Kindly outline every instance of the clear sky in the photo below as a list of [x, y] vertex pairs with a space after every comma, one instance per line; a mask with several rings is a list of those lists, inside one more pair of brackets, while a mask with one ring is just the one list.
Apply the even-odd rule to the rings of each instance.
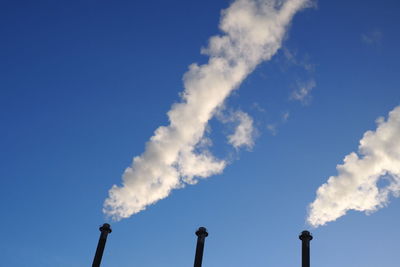
[[[0, 160], [1, 250], [0, 266], [60, 267], [91, 266], [99, 235], [98, 226], [108, 220], [113, 228], [107, 243], [102, 266], [181, 267], [192, 265], [195, 251], [195, 231], [200, 225], [208, 228], [203, 267], [300, 266], [300, 241], [297, 234], [308, 228], [314, 236], [312, 243], [312, 266], [398, 267], [399, 214], [400, 200], [392, 197], [387, 206], [368, 216], [356, 211], [318, 228], [313, 228], [306, 223], [308, 205], [315, 200], [317, 189], [331, 176], [337, 175], [336, 165], [342, 164], [344, 157], [358, 148], [359, 142], [365, 132], [376, 129], [376, 119], [387, 114], [400, 104], [399, 53], [400, 2], [393, 0], [318, 1], [315, 6], [296, 13], [279, 49], [270, 60], [260, 64], [224, 102], [223, 114], [209, 120], [206, 134], [212, 142], [209, 152], [228, 163], [222, 173], [200, 179], [196, 185], [187, 185], [139, 213], [114, 223], [102, 213], [103, 204], [112, 185], [121, 185], [121, 176], [134, 157], [143, 154], [146, 144], [157, 128], [169, 124], [167, 114], [173, 103], [181, 102], [182, 78], [191, 63], [206, 64], [209, 56], [200, 54], [200, 49], [207, 46], [210, 37], [222, 33], [218, 28], [221, 10], [227, 8], [232, 1], [213, 0], [199, 1], [178, 0], [162, 1], [20, 1], [2, 0], [0, 4]], [[228, 117], [239, 110], [253, 120], [253, 146], [233, 148], [226, 138], [234, 132], [235, 122]]]

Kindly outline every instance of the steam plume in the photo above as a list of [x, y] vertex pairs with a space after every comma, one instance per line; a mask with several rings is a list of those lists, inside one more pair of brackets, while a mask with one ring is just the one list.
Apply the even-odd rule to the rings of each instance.
[[[400, 197], [400, 105], [390, 112], [387, 120], [380, 118], [377, 121], [377, 129], [374, 131], [367, 131], [364, 135], [360, 142], [359, 149], [359, 153], [352, 152], [344, 158], [344, 163], [337, 166], [338, 175], [330, 177], [327, 182], [318, 189], [316, 200], [310, 206], [310, 212], [308, 218], [308, 222], [315, 227], [325, 224], [330, 221], [333, 221], [342, 216], [349, 210], [365, 211], [367, 214], [373, 212], [382, 207], [387, 205], [389, 197], [392, 193], [395, 197]], [[378, 181], [385, 180], [386, 186], [379, 186]]]
[[149, 205], [168, 196], [172, 189], [181, 188], [187, 183], [196, 183], [196, 177], [205, 178], [214, 174], [221, 173], [226, 165], [225, 161], [216, 159], [206, 150], [198, 152], [197, 145], [202, 142], [204, 133], [208, 122], [229, 95], [254, 69], [260, 63], [271, 58], [280, 47], [287, 28], [294, 14], [307, 4], [309, 0], [235, 0], [222, 14], [220, 28], [224, 35], [210, 37], [208, 48], [202, 49], [202, 53], [209, 56], [209, 62], [203, 65], [191, 64], [183, 78], [185, 90], [182, 95], [181, 102], [174, 104], [168, 114], [170, 125], [159, 127], [147, 143], [145, 151], [142, 155], [134, 158], [131, 166], [126, 169], [123, 175], [123, 183], [122, 187], [114, 185], [109, 192], [109, 196], [105, 201], [103, 211], [117, 221], [128, 217], [144, 209]]
[[251, 116], [245, 112], [240, 110], [239, 110], [225, 114], [221, 111], [216, 113], [216, 118], [223, 123], [232, 123], [236, 125], [235, 129], [233, 133], [227, 136], [228, 142], [231, 145], [236, 149], [243, 147], [245, 147], [249, 150], [253, 148], [254, 144], [254, 139], [257, 133], [257, 132], [253, 125], [253, 120]]
[[253, 120], [252, 119], [248, 114], [242, 111], [238, 111], [234, 113], [234, 120], [237, 120], [239, 123], [236, 128], [234, 133], [233, 134], [228, 136], [228, 142], [234, 146], [236, 148], [238, 148], [242, 146], [246, 146], [248, 148], [252, 148], [254, 144], [253, 138], [254, 136]]

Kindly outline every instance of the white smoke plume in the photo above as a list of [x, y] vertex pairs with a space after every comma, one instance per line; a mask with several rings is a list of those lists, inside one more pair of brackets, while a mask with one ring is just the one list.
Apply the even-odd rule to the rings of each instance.
[[245, 112], [238, 110], [234, 112], [228, 112], [228, 114], [224, 114], [221, 110], [216, 113], [217, 119], [223, 123], [232, 123], [235, 125], [235, 129], [233, 133], [227, 136], [228, 142], [231, 145], [236, 149], [244, 147], [248, 149], [252, 149], [254, 145], [254, 139], [256, 136], [257, 132], [253, 125], [253, 120], [251, 116]]
[[235, 132], [231, 135], [228, 136], [228, 142], [236, 148], [242, 147], [246, 147], [250, 149], [253, 147], [254, 143], [254, 139], [255, 131], [253, 125], [253, 119], [246, 113], [242, 111], [238, 111], [234, 113], [234, 120], [238, 121], [238, 125], [236, 127]]
[[170, 125], [159, 127], [147, 143], [143, 154], [133, 159], [132, 165], [125, 170], [121, 187], [114, 185], [109, 191], [109, 197], [105, 200], [103, 211], [115, 220], [126, 218], [145, 209], [149, 205], [168, 196], [173, 189], [180, 188], [187, 183], [196, 183], [196, 177], [204, 178], [222, 172], [226, 164], [225, 161], [214, 158], [207, 150], [198, 152], [197, 145], [202, 142], [208, 122], [232, 91], [237, 88], [247, 75], [253, 71], [258, 64], [271, 58], [280, 47], [288, 27], [295, 13], [309, 4], [309, 0], [236, 0], [227, 9], [222, 11], [220, 26], [223, 35], [214, 36], [210, 38], [208, 48], [202, 49], [202, 53], [209, 56], [208, 63], [203, 65], [192, 64], [183, 77], [185, 90], [182, 95], [181, 102], [174, 104], [168, 114]]
[[[389, 200], [389, 196], [392, 195], [396, 197], [400, 197], [400, 105], [390, 112], [387, 120], [380, 118], [377, 121], [377, 129], [374, 131], [367, 131], [360, 141], [359, 149], [359, 153], [352, 152], [344, 158], [344, 163], [337, 166], [338, 175], [330, 177], [327, 182], [320, 187], [317, 191], [317, 196], [314, 202], [310, 204], [310, 209], [308, 219], [308, 223], [315, 227], [323, 225], [344, 215], [350, 210], [364, 211], [368, 214], [373, 212], [387, 205]], [[383, 186], [378, 183], [383, 181], [387, 184]]]

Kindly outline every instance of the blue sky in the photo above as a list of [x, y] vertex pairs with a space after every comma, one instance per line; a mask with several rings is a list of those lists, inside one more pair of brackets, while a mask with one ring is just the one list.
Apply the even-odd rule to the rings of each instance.
[[[352, 210], [346, 216], [315, 229], [306, 224], [307, 207], [315, 198], [315, 192], [330, 176], [337, 175], [336, 167], [351, 151], [356, 151], [363, 133], [376, 129], [375, 120], [400, 104], [400, 82], [398, 78], [400, 37], [399, 32], [398, 1], [333, 1], [319, 0], [316, 7], [300, 11], [295, 16], [280, 49], [270, 60], [259, 65], [225, 101], [226, 111], [242, 111], [251, 116], [257, 132], [252, 149], [230, 147], [225, 136], [232, 133], [234, 125], [211, 118], [209, 136], [213, 143], [210, 151], [217, 157], [229, 161], [223, 172], [172, 192], [168, 197], [127, 219], [111, 223], [113, 230], [107, 244], [102, 266], [187, 266], [193, 264], [195, 245], [194, 231], [201, 225], [208, 229], [203, 266], [300, 266], [300, 242], [297, 236], [304, 229], [310, 229], [314, 236], [312, 243], [312, 265], [317, 266], [369, 267], [398, 265], [397, 248], [400, 201], [392, 197], [389, 205], [368, 216]], [[178, 101], [183, 90], [182, 77], [192, 62], [203, 64], [209, 59], [199, 49], [206, 46], [210, 37], [219, 33], [220, 10], [228, 8], [230, 1], [87, 1], [0, 1], [0, 119], [2, 126], [0, 133], [1, 221], [2, 233], [0, 266], [90, 266], [99, 235], [98, 226], [107, 220], [101, 209], [112, 185], [121, 185], [121, 175], [135, 157], [145, 152], [145, 144], [159, 126], [168, 125], [167, 111]], [[302, 101], [293, 98], [293, 93], [312, 82], [316, 84]]]

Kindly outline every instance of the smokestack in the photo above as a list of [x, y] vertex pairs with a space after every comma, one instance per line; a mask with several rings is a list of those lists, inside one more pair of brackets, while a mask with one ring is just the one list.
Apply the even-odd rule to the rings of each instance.
[[101, 233], [100, 236], [97, 247], [95, 256], [93, 262], [92, 267], [99, 267], [100, 265], [107, 238], [108, 234], [112, 232], [112, 229], [111, 229], [109, 224], [105, 223], [99, 228], [99, 229]]
[[196, 252], [195, 256], [194, 267], [201, 267], [202, 265], [203, 252], [204, 248], [205, 239], [208, 235], [208, 233], [205, 227], [201, 227], [194, 233], [196, 234], [198, 238], [197, 241]]
[[302, 242], [302, 267], [310, 267], [310, 242], [313, 238], [309, 231], [303, 231], [299, 237], [299, 238]]

